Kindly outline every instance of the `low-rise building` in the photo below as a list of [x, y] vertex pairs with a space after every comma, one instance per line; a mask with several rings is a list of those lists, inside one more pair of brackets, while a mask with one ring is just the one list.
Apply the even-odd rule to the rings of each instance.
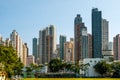
[[104, 60], [106, 61], [110, 61], [110, 58], [113, 58], [113, 51], [111, 50], [104, 50], [103, 52], [102, 50]]
[[27, 66], [29, 66], [31, 64], [35, 64], [34, 57], [33, 55], [29, 55], [27, 58]]
[[100, 74], [95, 71], [94, 67], [98, 62], [104, 60], [101, 58], [87, 58], [83, 59], [83, 64], [89, 64], [89, 65], [85, 71], [80, 72], [80, 74], [83, 74], [87, 77], [97, 77], [102, 76]]

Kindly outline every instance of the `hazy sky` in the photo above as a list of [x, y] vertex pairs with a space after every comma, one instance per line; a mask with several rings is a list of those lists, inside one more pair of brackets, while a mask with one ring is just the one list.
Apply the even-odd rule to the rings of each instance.
[[0, 0], [0, 34], [5, 38], [9, 37], [9, 36], [13, 29], [15, 29], [19, 34], [23, 41], [28, 43], [28, 46], [30, 50], [30, 54], [32, 54], [32, 38], [37, 37], [38, 39], [39, 31], [40, 30], [46, 27], [51, 24], [55, 25], [56, 26], [57, 36], [57, 44], [59, 40], [59, 35], [65, 35], [67, 36], [67, 40], [69, 40], [69, 38], [74, 36], [74, 18], [75, 18], [77, 14], [81, 14], [83, 21], [85, 24], [87, 28], [89, 33], [91, 33], [91, 10], [94, 6], [95, 7], [102, 11], [102, 16], [103, 18], [108, 20], [109, 22], [109, 37], [110, 41], [113, 41], [113, 37], [117, 34], [120, 33], [120, 0]]

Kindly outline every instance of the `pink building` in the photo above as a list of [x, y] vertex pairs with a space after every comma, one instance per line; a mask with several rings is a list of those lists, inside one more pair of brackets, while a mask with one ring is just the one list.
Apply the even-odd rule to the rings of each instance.
[[27, 66], [29, 66], [31, 64], [35, 64], [34, 57], [33, 55], [29, 55], [27, 58]]
[[115, 36], [113, 40], [113, 46], [114, 56], [114, 60], [120, 60], [120, 34], [119, 34]]

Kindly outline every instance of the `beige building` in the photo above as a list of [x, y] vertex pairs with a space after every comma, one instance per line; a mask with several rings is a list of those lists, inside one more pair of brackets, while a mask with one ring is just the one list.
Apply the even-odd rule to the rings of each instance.
[[72, 38], [71, 38], [69, 42], [65, 42], [64, 45], [64, 61], [72, 63], [71, 62], [73, 63], [74, 61], [74, 42]]
[[102, 19], [102, 50], [105, 51], [103, 50], [108, 50], [109, 37], [109, 23], [106, 19]]
[[20, 58], [22, 63], [25, 65], [26, 65], [26, 61], [27, 55], [28, 54], [26, 49], [29, 49], [27, 47], [23, 42], [19, 35], [16, 31], [17, 30], [13, 30], [13, 31], [10, 36], [10, 42], [13, 48], [16, 50], [18, 58]]
[[28, 49], [26, 42], [24, 45], [23, 43], [23, 59], [22, 60], [24, 61], [22, 61], [25, 66], [26, 66], [27, 63], [27, 59]]

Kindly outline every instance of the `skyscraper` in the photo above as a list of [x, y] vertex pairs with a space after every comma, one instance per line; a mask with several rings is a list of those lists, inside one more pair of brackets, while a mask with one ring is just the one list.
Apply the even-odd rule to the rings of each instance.
[[[74, 40], [75, 38], [74, 44], [75, 48], [74, 46], [75, 49], [74, 50], [75, 58], [75, 62], [78, 62], [84, 58], [88, 56], [86, 56], [87, 54], [87, 52], [85, 50], [87, 50], [86, 45], [89, 45], [85, 42], [87, 42], [87, 36], [86, 32], [87, 34], [87, 29], [82, 21], [82, 19], [80, 15], [79, 14], [75, 17], [74, 24]], [[83, 48], [84, 46], [84, 49]]]
[[13, 30], [13, 31], [10, 36], [11, 43], [12, 47], [16, 50], [18, 57], [20, 57], [22, 61], [22, 48], [23, 48], [22, 45], [23, 44], [21, 39], [19, 35], [16, 31], [17, 30]]
[[114, 56], [114, 60], [120, 60], [120, 34], [116, 35], [113, 39], [113, 48]]
[[109, 28], [108, 21], [106, 19], [102, 19], [102, 50], [108, 50], [109, 37]]
[[13, 30], [13, 31], [10, 36], [10, 38], [11, 46], [16, 50], [18, 58], [20, 58], [22, 63], [25, 65], [26, 65], [26, 61], [27, 57], [26, 59], [28, 52], [28, 48], [23, 42], [19, 35], [16, 31], [17, 30]]
[[92, 49], [93, 58], [102, 58], [102, 13], [100, 10], [99, 12], [97, 8], [93, 8], [92, 11], [92, 47], [93, 51]]
[[32, 45], [33, 49], [33, 52], [32, 53], [35, 58], [34, 57], [35, 61], [35, 63], [38, 56], [37, 53], [37, 38], [33, 38], [33, 47]]
[[64, 58], [64, 44], [66, 41], [66, 36], [62, 35], [60, 35], [59, 40], [60, 48], [60, 52], [59, 50], [60, 54], [60, 59], [63, 60]]
[[41, 30], [39, 32], [39, 49], [38, 47], [39, 55], [38, 53], [39, 57], [40, 63], [39, 61], [40, 64], [45, 63], [45, 59], [47, 59], [45, 57], [46, 53], [46, 49], [45, 45], [46, 39], [46, 30], [45, 29]]
[[27, 63], [27, 60], [28, 48], [26, 43], [24, 43], [23, 46], [23, 63], [26, 67]]
[[56, 34], [55, 27], [52, 25], [49, 26], [44, 29], [39, 31], [39, 38], [38, 51], [39, 53], [38, 54], [40, 62], [40, 64], [42, 64], [49, 63], [49, 62], [52, 58], [52, 56], [51, 56], [54, 52], [56, 49]]
[[82, 36], [81, 37], [81, 58], [83, 61], [84, 58], [88, 58], [88, 38], [87, 31], [87, 27], [84, 26], [81, 31]]

